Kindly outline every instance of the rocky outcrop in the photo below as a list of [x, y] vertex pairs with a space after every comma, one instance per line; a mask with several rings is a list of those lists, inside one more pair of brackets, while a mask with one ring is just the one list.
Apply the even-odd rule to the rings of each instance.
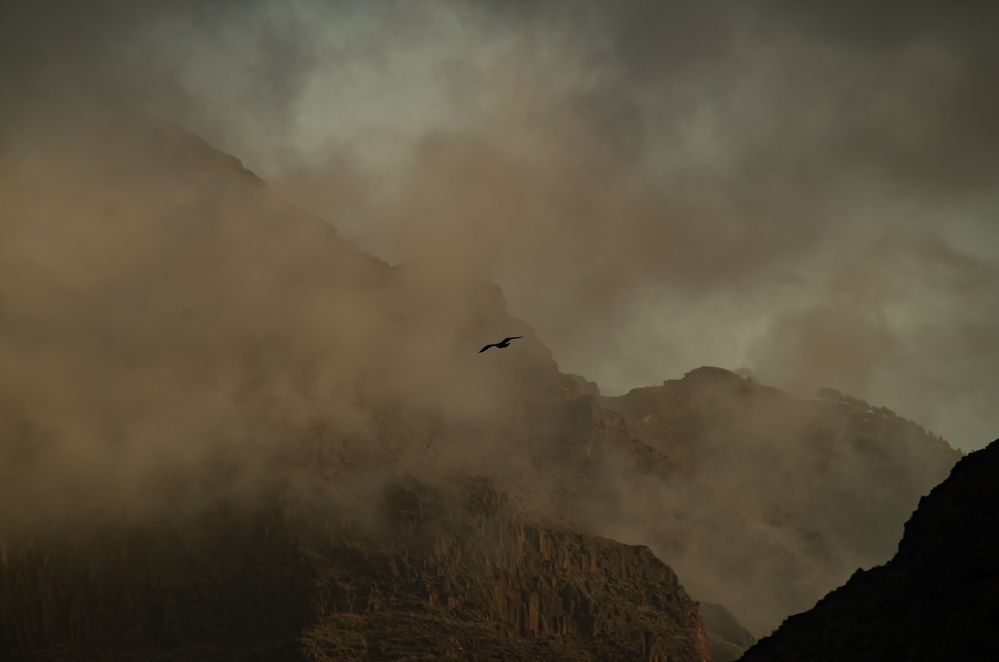
[[[646, 548], [623, 545], [547, 519], [525, 518], [488, 480], [464, 480], [444, 490], [409, 480], [390, 488], [384, 505], [393, 540], [385, 544], [333, 545], [330, 550], [331, 565], [322, 562], [318, 623], [303, 636], [314, 659], [385, 658], [396, 652], [431, 658], [445, 653], [463, 659], [566, 659], [707, 660], [706, 640], [697, 606], [680, 587], [676, 575]], [[384, 637], [387, 623], [395, 633], [396, 641]]]
[[995, 614], [999, 612], [999, 573], [995, 561], [999, 553], [999, 493], [995, 490], [999, 469], [999, 440], [982, 450], [969, 454], [956, 465], [948, 478], [925, 497], [909, 520], [895, 556], [886, 564], [866, 571], [858, 569], [845, 585], [824, 597], [811, 610], [788, 618], [774, 634], [761, 640], [741, 659], [748, 660], [993, 660], [999, 658], [999, 641], [993, 635]]
[[569, 373], [562, 373], [560, 376], [560, 382], [563, 392], [563, 396], [569, 399], [585, 395], [599, 397], [600, 393], [598, 385], [594, 382], [587, 380], [581, 376]]
[[248, 512], [248, 507], [209, 513], [171, 533], [162, 527], [104, 531], [98, 540], [28, 542], [5, 551], [0, 571], [0, 653], [7, 659], [227, 659], [381, 660], [386, 659], [621, 659], [692, 662], [709, 659], [699, 609], [681, 587], [675, 574], [646, 548], [623, 545], [547, 518], [527, 516], [487, 479], [461, 479], [437, 487], [409, 478], [387, 485], [374, 515], [352, 522], [299, 505]]

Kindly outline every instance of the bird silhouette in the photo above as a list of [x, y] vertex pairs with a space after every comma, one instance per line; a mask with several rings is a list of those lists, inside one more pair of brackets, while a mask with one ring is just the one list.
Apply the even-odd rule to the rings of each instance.
[[489, 349], [493, 347], [500, 348], [500, 349], [505, 348], [509, 346], [511, 340], [524, 338], [520, 336], [516, 336], [514, 337], [506, 337], [501, 341], [497, 343], [488, 344], [482, 348], [479, 352], [480, 353], [484, 352]]

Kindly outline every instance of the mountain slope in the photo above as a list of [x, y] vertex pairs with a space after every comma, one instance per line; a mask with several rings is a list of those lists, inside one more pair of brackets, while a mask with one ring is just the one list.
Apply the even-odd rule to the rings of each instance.
[[[758, 635], [818, 598], [854, 567], [887, 559], [890, 532], [958, 457], [946, 444], [895, 416], [849, 402], [795, 398], [713, 367], [614, 399], [583, 378], [560, 373], [550, 351], [526, 323], [509, 315], [500, 288], [436, 264], [390, 266], [355, 249], [328, 224], [281, 199], [236, 160], [170, 124], [121, 110], [74, 108], [54, 111], [7, 137], [0, 159], [0, 534], [7, 594], [1, 624], [10, 650], [155, 650], [167, 656], [187, 638], [235, 656], [273, 644], [292, 656], [329, 654], [334, 643], [370, 656], [381, 629], [414, 633], [419, 623], [447, 624], [462, 647], [497, 646], [511, 656], [537, 650], [577, 657], [627, 650], [629, 657], [703, 655], [703, 633], [670, 567], [695, 597], [723, 605]], [[464, 551], [406, 552], [382, 497], [410, 479], [434, 485], [483, 475], [518, 505], [497, 525], [460, 540], [462, 518], [447, 516], [426, 534], [437, 545]], [[580, 554], [610, 558], [588, 582], [544, 553], [523, 565], [507, 541], [527, 525]], [[375, 608], [331, 606], [326, 578], [351, 574], [400, 599]], [[506, 606], [477, 572], [493, 567], [518, 591]], [[745, 646], [745, 633], [724, 618], [713, 621], [712, 641]], [[449, 602], [435, 603], [423, 576], [431, 570], [452, 578]], [[664, 603], [637, 586], [616, 594], [609, 586], [641, 575], [674, 601]], [[445, 488], [438, 504], [445, 513], [462, 513], [463, 491]], [[514, 348], [479, 355], [478, 348], [508, 334], [526, 336]], [[544, 583], [534, 613], [528, 578]], [[116, 635], [106, 631], [116, 618], [132, 623]], [[417, 574], [393, 573], [419, 557]], [[412, 651], [440, 643], [411, 637]], [[334, 612], [339, 625], [333, 631], [322, 624]], [[586, 634], [595, 617], [602, 636]]]
[[999, 440], [961, 459], [948, 478], [923, 499], [907, 524], [896, 554], [887, 564], [867, 571], [858, 570], [845, 585], [824, 597], [812, 610], [789, 617], [774, 634], [759, 641], [742, 660], [991, 660], [999, 657], [999, 642], [993, 634], [995, 613], [999, 613], [999, 572], [994, 561], [999, 553], [999, 496], [995, 490], [999, 469]]
[[[674, 573], [646, 549], [626, 546], [551, 520], [525, 515], [487, 480], [458, 478], [435, 486], [408, 478], [386, 485], [378, 497], [379, 520], [345, 522], [328, 509], [323, 518], [313, 509], [273, 510], [265, 499], [255, 507], [220, 508], [178, 528], [163, 525], [120, 528], [78, 540], [74, 546], [38, 540], [7, 548], [0, 579], [4, 600], [0, 607], [0, 650], [6, 659], [86, 659], [111, 654], [116, 659], [279, 659], [330, 660], [408, 659], [624, 659], [706, 661], [706, 641], [697, 606], [681, 588]], [[357, 513], [338, 511], [349, 519]]]
[[[701, 661], [708, 658], [700, 614], [671, 569], [646, 549], [598, 538], [533, 505], [527, 512], [503, 495], [542, 504], [551, 496], [544, 467], [561, 463], [563, 381], [549, 352], [525, 323], [509, 316], [498, 286], [454, 276], [439, 265], [388, 266], [345, 243], [328, 224], [282, 201], [237, 161], [171, 125], [134, 114], [84, 108], [36, 119], [0, 158], [0, 272], [0, 587], [0, 648], [6, 659], [383, 659], [400, 658], [507, 659], [615, 657]], [[525, 335], [515, 350], [477, 355], [479, 346], [502, 335]], [[460, 487], [485, 471], [503, 487]]]

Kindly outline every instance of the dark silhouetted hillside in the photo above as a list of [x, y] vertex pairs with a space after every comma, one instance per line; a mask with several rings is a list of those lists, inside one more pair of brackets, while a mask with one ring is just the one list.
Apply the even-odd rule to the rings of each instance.
[[982, 450], [967, 455], [954, 468], [948, 478], [925, 497], [907, 524], [896, 555], [883, 566], [857, 571], [845, 585], [828, 594], [807, 612], [791, 616], [774, 634], [759, 641], [742, 660], [993, 660], [999, 658], [999, 642], [994, 635], [995, 614], [999, 612], [999, 572], [995, 566], [999, 551], [999, 493], [996, 488], [999, 471], [999, 440]]

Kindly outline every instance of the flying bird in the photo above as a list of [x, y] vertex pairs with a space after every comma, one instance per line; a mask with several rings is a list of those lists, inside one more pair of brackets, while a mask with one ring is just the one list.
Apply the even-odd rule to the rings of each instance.
[[492, 347], [501, 348], [499, 349], [505, 348], [509, 346], [511, 340], [519, 339], [524, 337], [518, 336], [513, 337], [506, 337], [501, 341], [497, 343], [488, 344], [482, 348], [479, 352], [480, 353], [484, 352]]

